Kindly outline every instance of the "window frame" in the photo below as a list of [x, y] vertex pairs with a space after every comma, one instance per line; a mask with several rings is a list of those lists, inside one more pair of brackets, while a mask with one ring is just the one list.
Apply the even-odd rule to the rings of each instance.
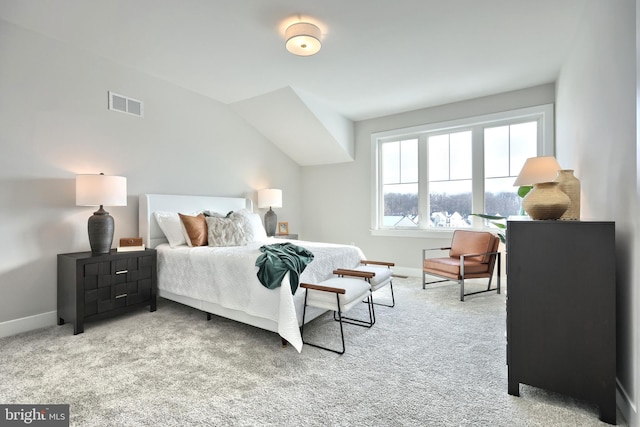
[[[544, 104], [535, 106], [476, 116], [373, 133], [371, 135], [371, 219], [370, 228], [372, 236], [409, 237], [444, 237], [457, 229], [428, 227], [428, 218], [421, 214], [418, 227], [385, 227], [382, 222], [384, 207], [382, 203], [381, 144], [385, 142], [414, 138], [418, 139], [419, 164], [428, 159], [427, 138], [434, 135], [467, 130], [472, 130], [472, 198], [475, 207], [483, 199], [484, 185], [484, 128], [515, 124], [537, 120], [537, 156], [552, 156], [555, 152], [554, 129], [554, 104]], [[428, 181], [428, 168], [422, 166], [418, 173], [418, 191], [420, 195], [423, 187]], [[419, 197], [419, 213], [427, 212], [428, 197]], [[470, 229], [485, 229], [484, 222], [478, 219]]]

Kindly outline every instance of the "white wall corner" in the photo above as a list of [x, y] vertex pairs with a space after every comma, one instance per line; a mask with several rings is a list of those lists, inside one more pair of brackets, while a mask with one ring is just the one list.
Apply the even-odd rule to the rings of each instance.
[[231, 108], [252, 126], [298, 164], [302, 166], [342, 163], [355, 161], [354, 126], [353, 122], [333, 111], [328, 107], [306, 95], [301, 96], [290, 87], [285, 87], [268, 93], [231, 104]]
[[318, 119], [324, 125], [334, 138], [344, 149], [351, 158], [355, 159], [354, 125], [353, 121], [343, 116], [310, 95], [302, 91], [293, 89], [294, 91]]
[[626, 390], [617, 378], [616, 380], [616, 402], [617, 406], [627, 422], [627, 426], [638, 426], [638, 418], [637, 407], [629, 396]]

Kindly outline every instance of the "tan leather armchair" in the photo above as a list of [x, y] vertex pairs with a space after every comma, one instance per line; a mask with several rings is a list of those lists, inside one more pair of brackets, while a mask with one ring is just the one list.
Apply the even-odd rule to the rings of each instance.
[[[422, 277], [423, 289], [429, 284], [451, 281], [457, 281], [460, 286], [460, 301], [464, 301], [464, 296], [496, 290], [499, 295], [500, 293], [501, 255], [498, 249], [500, 241], [499, 237], [489, 232], [482, 232], [463, 230], [455, 230], [450, 247], [441, 248], [423, 249], [423, 273]], [[464, 294], [464, 280], [473, 278], [489, 278], [486, 290]], [[435, 251], [449, 250], [449, 257], [428, 258], [429, 251]], [[491, 283], [496, 262], [497, 260], [497, 288], [491, 289]], [[441, 279], [433, 281], [426, 282], [426, 276], [434, 276]]]

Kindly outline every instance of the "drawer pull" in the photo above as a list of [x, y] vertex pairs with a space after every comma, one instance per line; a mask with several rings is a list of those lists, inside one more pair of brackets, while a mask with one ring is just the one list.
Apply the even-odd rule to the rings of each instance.
[[118, 295], [114, 298], [118, 299], [124, 297], [128, 296], [127, 295], [127, 293], [122, 294]]
[[119, 271], [116, 271], [115, 274], [117, 275], [121, 274], [125, 274], [128, 273], [128, 270], [123, 270]]

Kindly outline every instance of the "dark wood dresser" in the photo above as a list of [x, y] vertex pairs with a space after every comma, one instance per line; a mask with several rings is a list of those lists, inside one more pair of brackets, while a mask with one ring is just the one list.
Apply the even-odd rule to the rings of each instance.
[[57, 288], [58, 324], [62, 325], [66, 322], [73, 322], [75, 335], [84, 332], [84, 322], [114, 316], [135, 309], [148, 306], [152, 312], [156, 310], [157, 288], [157, 278], [156, 253], [155, 249], [147, 249], [142, 251], [120, 252], [113, 250], [108, 254], [94, 255], [90, 252], [59, 254], [57, 258]]
[[518, 396], [520, 383], [546, 389], [597, 404], [600, 410], [600, 420], [612, 424], [616, 424], [616, 321], [615, 222], [555, 221], [509, 221], [507, 227], [507, 338], [508, 394]]

